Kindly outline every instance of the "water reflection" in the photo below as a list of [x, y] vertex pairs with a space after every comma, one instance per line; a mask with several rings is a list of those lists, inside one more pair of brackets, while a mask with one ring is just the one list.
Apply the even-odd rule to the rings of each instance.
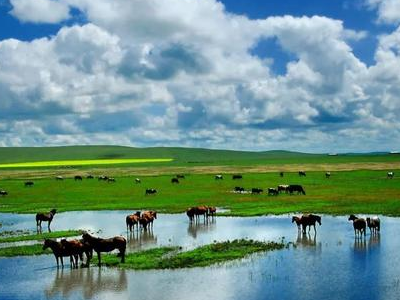
[[59, 270], [55, 273], [55, 277], [51, 285], [45, 289], [45, 294], [47, 299], [59, 298], [60, 296], [63, 298], [69, 298], [76, 292], [81, 293], [83, 299], [94, 299], [100, 294], [106, 292], [119, 292], [127, 290], [128, 283], [125, 269], [114, 272], [106, 272], [100, 268], [82, 268], [69, 271]]
[[146, 247], [152, 246], [156, 246], [157, 244], [157, 235], [154, 234], [153, 230], [148, 230], [146, 231], [134, 231], [127, 233], [127, 245], [128, 249], [132, 250], [136, 250], [140, 249], [144, 245], [146, 245]]
[[196, 239], [198, 234], [210, 232], [216, 228], [216, 220], [214, 217], [207, 222], [202, 222], [204, 223], [198, 222], [190, 222], [188, 228], [187, 233], [188, 231], [189, 235]]
[[363, 237], [355, 237], [354, 240], [354, 250], [360, 252], [365, 252], [367, 248], [366, 245], [366, 239], [363, 235]]

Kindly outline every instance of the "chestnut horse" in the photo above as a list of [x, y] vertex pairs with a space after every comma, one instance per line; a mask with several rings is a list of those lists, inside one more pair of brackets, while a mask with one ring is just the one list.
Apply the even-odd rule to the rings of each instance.
[[48, 223], [48, 228], [50, 232], [50, 225], [54, 216], [56, 213], [56, 209], [52, 209], [49, 213], [37, 213], [36, 215], [36, 219], [37, 227], [40, 227], [41, 229], [41, 225], [42, 221], [47, 221]]
[[87, 265], [89, 265], [89, 262], [92, 256], [93, 249], [92, 248], [89, 244], [83, 241], [83, 239], [79, 240], [73, 239], [75, 240], [70, 240], [62, 239], [61, 242], [62, 245], [66, 251], [66, 252], [70, 254], [70, 257], [71, 263], [74, 258], [75, 260], [75, 266], [77, 269], [78, 265], [78, 256], [81, 261], [83, 266], [84, 265], [83, 260], [83, 253], [85, 253], [86, 257]]
[[348, 221], [353, 221], [353, 226], [355, 235], [356, 237], [358, 232], [361, 237], [362, 234], [366, 235], [366, 223], [365, 219], [356, 217], [356, 216], [352, 214], [348, 219]]
[[139, 225], [140, 213], [141, 215], [140, 211], [137, 211], [135, 214], [129, 215], [126, 217], [126, 221], [127, 231], [129, 226], [129, 231], [132, 231], [132, 226], [134, 230], [135, 225], [137, 226], [137, 230], [139, 229]]
[[101, 263], [101, 252], [109, 252], [115, 249], [118, 249], [120, 253], [119, 252], [118, 256], [121, 256], [121, 263], [125, 262], [126, 240], [124, 237], [118, 236], [111, 238], [106, 239], [98, 238], [92, 236], [88, 233], [85, 233], [81, 236], [83, 237], [83, 241], [89, 244], [94, 250], [97, 254], [98, 260], [98, 264], [100, 267]]
[[49, 247], [51, 249], [56, 259], [57, 263], [57, 267], [59, 267], [59, 257], [61, 262], [62, 267], [64, 267], [63, 262], [63, 257], [70, 257], [71, 265], [71, 267], [74, 267], [74, 262], [71, 256], [72, 255], [69, 251], [65, 249], [61, 242], [58, 242], [54, 240], [50, 239], [45, 239], [44, 242], [42, 249], [45, 250]]

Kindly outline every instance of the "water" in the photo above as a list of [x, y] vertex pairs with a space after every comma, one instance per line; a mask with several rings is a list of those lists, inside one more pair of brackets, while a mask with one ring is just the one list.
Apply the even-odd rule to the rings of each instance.
[[[312, 234], [308, 235], [298, 234], [296, 226], [292, 224], [289, 215], [248, 218], [217, 218], [215, 222], [208, 225], [190, 226], [186, 215], [160, 215], [156, 221], [153, 232], [145, 234], [136, 234], [129, 240], [129, 252], [162, 245], [179, 245], [188, 249], [204, 244], [230, 239], [245, 237], [260, 240], [277, 240], [283, 238], [295, 245], [283, 250], [253, 255], [250, 258], [221, 265], [202, 268], [155, 271], [131, 271], [92, 267], [88, 269], [71, 270], [67, 267], [57, 270], [54, 257], [49, 255], [34, 257], [23, 257], [0, 259], [0, 299], [179, 299], [256, 299], [397, 299], [400, 291], [400, 241], [397, 237], [400, 219], [385, 217], [381, 217], [382, 226], [381, 235], [371, 237], [368, 233], [366, 239], [355, 240], [352, 225], [345, 217], [322, 216], [322, 227], [317, 227], [317, 235]], [[52, 226], [53, 230], [80, 228], [95, 231], [101, 229], [100, 235], [105, 237], [120, 234], [126, 235], [124, 220], [127, 212], [70, 212], [57, 215]], [[3, 223], [1, 230], [20, 229], [35, 229], [34, 219], [32, 215], [20, 215], [0, 214], [0, 219]]]

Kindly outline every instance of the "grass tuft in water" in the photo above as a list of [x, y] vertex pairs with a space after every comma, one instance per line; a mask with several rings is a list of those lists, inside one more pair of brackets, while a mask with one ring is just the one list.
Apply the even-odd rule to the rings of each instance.
[[33, 241], [37, 240], [38, 241], [46, 239], [56, 238], [67, 237], [77, 236], [83, 233], [82, 232], [81, 230], [68, 230], [66, 231], [58, 231], [46, 233], [39, 234], [21, 235], [15, 235], [7, 237], [4, 237], [0, 238], [0, 243], [9, 243], [14, 242], [29, 241]]
[[10, 247], [0, 248], [0, 257], [5, 257], [26, 256], [33, 256], [37, 255], [50, 254], [52, 250], [48, 249], [44, 250], [42, 249], [43, 245], [41, 244], [37, 244], [33, 245], [15, 246]]

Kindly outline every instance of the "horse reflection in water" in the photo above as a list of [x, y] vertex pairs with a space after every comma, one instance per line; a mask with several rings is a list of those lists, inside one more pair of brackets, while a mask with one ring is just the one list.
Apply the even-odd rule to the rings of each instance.
[[212, 218], [208, 220], [208, 222], [203, 223], [189, 222], [188, 231], [189, 235], [193, 237], [193, 238], [197, 238], [197, 235], [202, 233], [206, 233], [215, 229], [216, 227], [216, 219], [214, 218]]
[[307, 233], [305, 233], [301, 231], [299, 231], [297, 236], [296, 245], [299, 246], [308, 247], [318, 249], [320, 250], [322, 247], [321, 242], [317, 242], [316, 237], [317, 236], [316, 233], [311, 233], [313, 234]]
[[133, 231], [128, 233], [127, 236], [127, 247], [132, 250], [139, 249], [143, 246], [157, 245], [157, 236], [155, 235], [154, 234], [152, 230], [148, 230], [150, 231], [139, 231], [135, 232]]
[[92, 299], [99, 298], [100, 293], [119, 292], [127, 290], [127, 278], [125, 270], [103, 270], [100, 268], [95, 269], [89, 268], [84, 268], [82, 269], [75, 269], [70, 271], [57, 270], [53, 283], [45, 291], [46, 296], [48, 299], [57, 298], [69, 298], [70, 295], [77, 292], [82, 294], [82, 299]]

